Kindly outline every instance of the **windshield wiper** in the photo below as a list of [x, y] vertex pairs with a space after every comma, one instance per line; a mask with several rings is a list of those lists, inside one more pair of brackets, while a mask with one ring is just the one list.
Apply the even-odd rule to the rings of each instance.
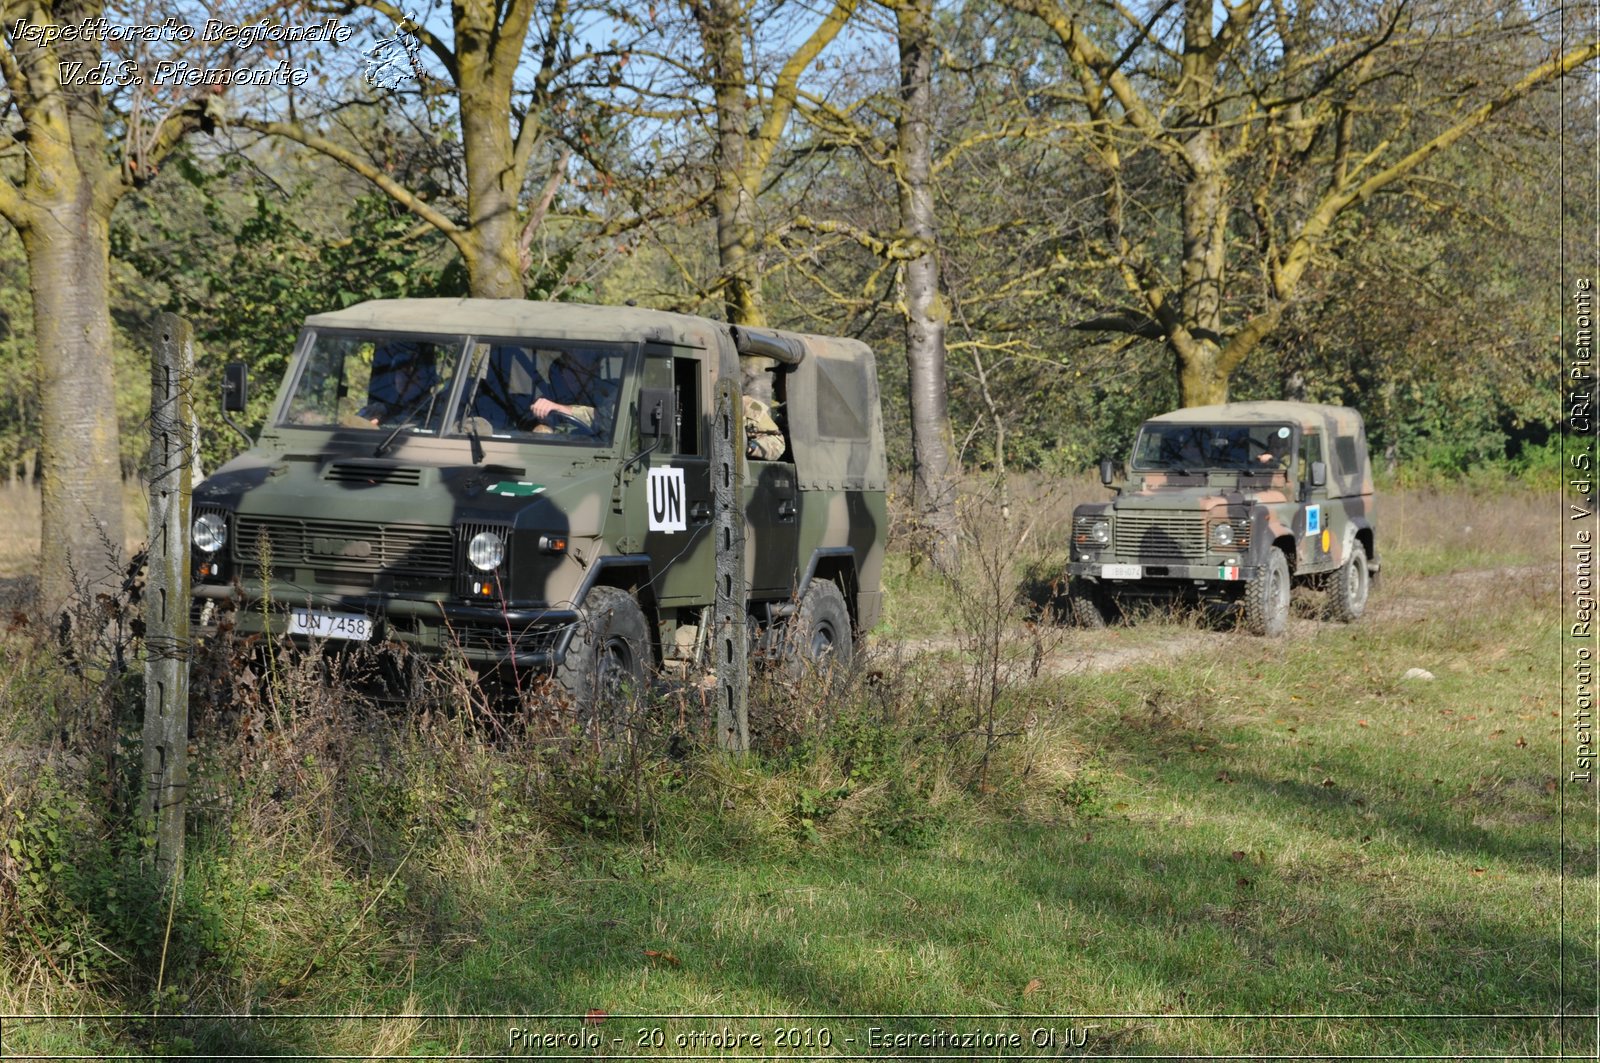
[[429, 389], [428, 393], [403, 414], [399, 423], [378, 445], [374, 453], [374, 457], [383, 457], [399, 434], [407, 428], [413, 426], [416, 415], [426, 406], [430, 405], [436, 397], [436, 389]]

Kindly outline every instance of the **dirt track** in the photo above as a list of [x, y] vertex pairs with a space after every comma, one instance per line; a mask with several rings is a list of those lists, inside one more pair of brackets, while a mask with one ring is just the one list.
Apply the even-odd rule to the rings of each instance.
[[[1164, 628], [1165, 638], [1141, 637], [1136, 627], [1086, 633], [1068, 623], [1017, 627], [1008, 632], [1000, 649], [1002, 673], [1008, 678], [1107, 672], [1142, 663], [1179, 657], [1232, 639], [1247, 638], [1223, 622], [1212, 624], [1196, 621], [1188, 625]], [[1424, 576], [1403, 575], [1387, 572], [1372, 593], [1363, 623], [1381, 625], [1415, 620], [1471, 606], [1491, 607], [1496, 592], [1509, 586], [1547, 596], [1553, 603], [1559, 595], [1561, 570], [1554, 562]], [[941, 636], [894, 641], [883, 639], [872, 641], [869, 651], [891, 661], [898, 655], [913, 657], [942, 653], [970, 661], [978, 657], [973, 639]], [[1306, 590], [1295, 595], [1287, 639], [1309, 638], [1330, 622], [1317, 619], [1318, 595]], [[1122, 636], [1130, 645], [1106, 645]]]

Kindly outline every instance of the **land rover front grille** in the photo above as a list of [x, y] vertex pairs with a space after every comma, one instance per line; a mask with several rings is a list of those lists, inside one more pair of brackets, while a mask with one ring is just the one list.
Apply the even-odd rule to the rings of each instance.
[[1187, 559], [1204, 557], [1207, 551], [1205, 520], [1199, 513], [1151, 511], [1118, 511], [1114, 520], [1114, 536], [1117, 555], [1121, 557], [1147, 559]]
[[404, 574], [418, 576], [450, 577], [453, 570], [453, 541], [449, 528], [308, 519], [256, 517], [239, 516], [233, 542], [233, 557], [244, 564], [256, 563], [262, 554], [262, 539], [268, 539], [272, 566], [301, 565], [333, 571]]

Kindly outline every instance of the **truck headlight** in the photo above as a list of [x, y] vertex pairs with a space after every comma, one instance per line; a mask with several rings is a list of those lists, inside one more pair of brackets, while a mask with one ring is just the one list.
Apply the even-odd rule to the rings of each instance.
[[214, 554], [223, 548], [227, 541], [227, 525], [223, 517], [215, 513], [202, 513], [193, 520], [191, 535], [193, 545], [203, 552]]
[[467, 553], [469, 562], [477, 569], [487, 572], [498, 568], [505, 556], [505, 540], [494, 531], [481, 531], [470, 540]]
[[1109, 545], [1111, 538], [1109, 521], [1101, 520], [1092, 522], [1089, 528], [1089, 535], [1092, 542], [1100, 546]]
[[1224, 548], [1232, 546], [1235, 541], [1235, 533], [1231, 524], [1225, 522], [1214, 525], [1212, 531], [1213, 546]]

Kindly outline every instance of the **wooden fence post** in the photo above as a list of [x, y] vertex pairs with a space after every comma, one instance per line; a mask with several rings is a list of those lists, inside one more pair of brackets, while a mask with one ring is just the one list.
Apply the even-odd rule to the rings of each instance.
[[156, 320], [151, 380], [148, 584], [145, 596], [145, 713], [143, 733], [144, 809], [153, 839], [156, 869], [165, 887], [175, 886], [182, 859], [188, 767], [187, 763], [190, 623], [190, 553], [191, 497], [196, 456], [196, 432], [191, 391], [194, 361], [190, 324], [175, 315], [162, 314]]

